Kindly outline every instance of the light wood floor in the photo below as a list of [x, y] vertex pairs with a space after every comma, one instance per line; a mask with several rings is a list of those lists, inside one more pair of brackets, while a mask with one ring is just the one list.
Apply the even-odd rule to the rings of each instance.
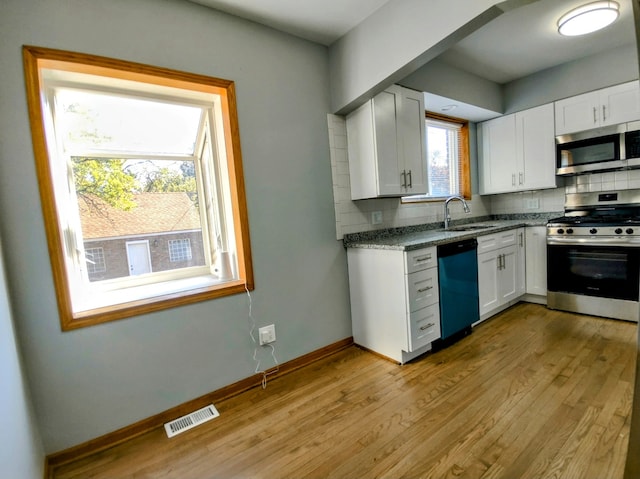
[[476, 327], [471, 335], [444, 350], [424, 356], [405, 366], [398, 366], [354, 346], [310, 366], [268, 383], [266, 390], [257, 388], [215, 405], [222, 416], [169, 440], [161, 428], [107, 451], [59, 468], [54, 478], [180, 478], [452, 478], [622, 478], [627, 447], [636, 353], [636, 324], [550, 311], [540, 305], [520, 304]]

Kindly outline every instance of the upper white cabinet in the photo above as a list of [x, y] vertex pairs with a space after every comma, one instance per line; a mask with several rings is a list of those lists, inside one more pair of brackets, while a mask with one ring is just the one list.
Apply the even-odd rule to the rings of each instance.
[[555, 159], [554, 111], [552, 103], [544, 105], [484, 122], [480, 125], [480, 194], [491, 194], [556, 187]]
[[640, 85], [638, 80], [560, 100], [555, 102], [555, 135], [562, 135], [640, 119]]
[[422, 194], [427, 193], [425, 109], [423, 93], [401, 87], [397, 85], [393, 85], [347, 116], [346, 123], [347, 127], [351, 198], [355, 199]]

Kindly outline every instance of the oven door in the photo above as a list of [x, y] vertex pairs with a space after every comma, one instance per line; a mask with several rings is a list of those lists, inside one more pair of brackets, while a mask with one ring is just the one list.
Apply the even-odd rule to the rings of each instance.
[[548, 291], [579, 295], [624, 300], [638, 302], [640, 289], [640, 247], [589, 245], [583, 244], [547, 244]]

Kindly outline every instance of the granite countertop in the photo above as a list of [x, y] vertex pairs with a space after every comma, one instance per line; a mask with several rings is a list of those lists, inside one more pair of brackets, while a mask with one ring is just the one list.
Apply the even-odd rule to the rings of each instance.
[[343, 241], [345, 248], [359, 248], [401, 250], [408, 251], [467, 239], [476, 238], [483, 235], [491, 234], [523, 226], [545, 226], [549, 218], [562, 215], [562, 213], [550, 213], [546, 214], [526, 215], [513, 215], [509, 217], [490, 217], [476, 218], [475, 222], [462, 224], [458, 223], [452, 224], [450, 228], [473, 227], [484, 227], [472, 230], [460, 231], [444, 230], [441, 223], [404, 228], [400, 228], [345, 235]]

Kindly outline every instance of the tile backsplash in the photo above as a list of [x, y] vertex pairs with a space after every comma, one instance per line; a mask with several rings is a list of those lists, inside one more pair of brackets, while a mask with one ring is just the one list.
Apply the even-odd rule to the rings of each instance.
[[594, 173], [587, 175], [575, 176], [566, 178], [566, 193], [572, 193], [596, 192], [616, 190], [633, 189], [640, 189], [640, 170], [624, 170], [620, 171], [599, 173]]
[[[328, 123], [335, 212], [336, 218], [336, 238], [341, 239], [346, 234], [429, 223], [443, 222], [443, 202], [402, 204], [399, 198], [384, 198], [352, 201], [351, 197], [347, 147], [346, 121], [343, 116], [328, 114]], [[469, 203], [471, 215], [464, 214], [460, 202], [455, 202], [450, 205], [452, 220], [490, 215], [528, 213], [562, 212], [564, 208], [565, 193], [595, 192], [628, 189], [640, 189], [640, 169], [564, 177], [558, 177], [558, 188], [552, 189], [484, 196], [474, 195]], [[372, 217], [374, 212], [382, 212], [382, 222], [373, 224]]]

